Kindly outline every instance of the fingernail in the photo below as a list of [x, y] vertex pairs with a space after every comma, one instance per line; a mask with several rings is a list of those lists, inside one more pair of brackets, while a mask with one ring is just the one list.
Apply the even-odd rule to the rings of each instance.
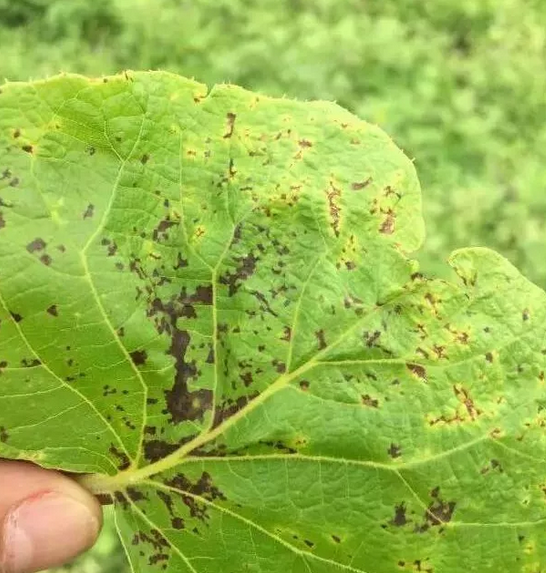
[[3, 542], [3, 562], [0, 571], [7, 573], [26, 573], [60, 565], [70, 560], [89, 547], [96, 538], [100, 525], [96, 517], [86, 505], [68, 496], [53, 492], [45, 492], [27, 499], [13, 509], [7, 516], [4, 523]]

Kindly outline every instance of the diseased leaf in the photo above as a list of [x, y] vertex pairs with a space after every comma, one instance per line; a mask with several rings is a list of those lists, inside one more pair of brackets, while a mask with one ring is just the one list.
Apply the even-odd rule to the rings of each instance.
[[419, 186], [411, 163], [383, 133], [333, 104], [270, 99], [229, 85], [212, 88], [167, 73], [130, 73], [98, 81], [70, 75], [38, 83], [4, 85], [0, 97], [0, 455], [89, 475], [81, 483], [116, 503], [118, 527], [135, 572], [241, 573], [319, 573], [347, 571], [371, 573], [538, 572], [546, 568], [545, 355], [546, 297], [497, 254], [484, 249], [459, 250], [450, 261], [461, 278], [457, 285], [425, 279], [407, 256], [423, 242]]

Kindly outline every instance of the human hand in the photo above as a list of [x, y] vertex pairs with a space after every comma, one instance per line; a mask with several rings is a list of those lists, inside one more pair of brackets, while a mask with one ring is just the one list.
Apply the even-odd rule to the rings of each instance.
[[102, 515], [100, 506], [94, 497], [69, 478], [58, 472], [43, 469], [28, 463], [0, 460], [0, 573], [29, 573], [60, 565], [69, 561], [90, 547], [95, 541], [102, 525]]

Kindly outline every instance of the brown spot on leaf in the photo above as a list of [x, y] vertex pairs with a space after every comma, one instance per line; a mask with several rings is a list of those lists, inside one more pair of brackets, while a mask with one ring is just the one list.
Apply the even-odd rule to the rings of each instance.
[[355, 190], [359, 190], [363, 189], [369, 185], [372, 181], [372, 179], [370, 176], [367, 180], [360, 182], [356, 182], [352, 183], [352, 189]]
[[249, 255], [242, 257], [236, 259], [238, 266], [234, 272], [228, 272], [220, 277], [220, 283], [228, 286], [228, 292], [229, 296], [232, 296], [240, 289], [241, 283], [245, 281], [254, 274], [256, 267], [256, 263], [260, 260], [251, 253]]
[[174, 444], [161, 440], [151, 440], [144, 443], [144, 455], [147, 461], [153, 463], [157, 461], [162, 459], [175, 451], [180, 447], [179, 444]]
[[241, 396], [234, 400], [233, 399], [229, 399], [224, 403], [216, 408], [214, 418], [213, 428], [217, 427], [225, 420], [229, 418], [248, 405], [252, 400], [258, 396], [258, 392], [256, 392], [249, 396]]
[[362, 404], [368, 407], [377, 408], [379, 404], [378, 400], [371, 397], [370, 395], [366, 394], [367, 395], [362, 395], [361, 398]]
[[436, 355], [438, 359], [441, 359], [446, 358], [445, 351], [446, 350], [445, 346], [438, 345], [434, 345], [432, 349], [433, 351]]
[[40, 258], [40, 262], [46, 266], [50, 266], [52, 262], [52, 258], [47, 254], [43, 254]]
[[322, 350], [326, 348], [327, 347], [327, 343], [325, 339], [325, 335], [324, 330], [321, 329], [315, 332], [316, 339], [317, 337], [318, 350]]
[[301, 390], [306, 391], [309, 389], [310, 385], [309, 381], [305, 380], [303, 380], [299, 382], [299, 387], [300, 385]]
[[412, 373], [418, 377], [423, 380], [426, 380], [427, 376], [426, 369], [421, 365], [420, 365], [413, 363], [407, 363], [406, 366]]
[[223, 137], [224, 139], [228, 139], [232, 137], [234, 131], [234, 127], [236, 119], [236, 114], [231, 112], [228, 112], [226, 116], [226, 123], [227, 123], [225, 135], [224, 133]]
[[450, 522], [452, 518], [456, 505], [455, 501], [445, 502], [439, 496], [439, 491], [437, 488], [430, 494], [436, 500], [428, 506], [425, 516], [425, 521], [429, 523], [432, 526], [443, 525]]
[[291, 329], [290, 327], [286, 326], [285, 326], [283, 330], [283, 335], [281, 338], [281, 340], [289, 342], [291, 339], [292, 334]]
[[130, 353], [130, 356], [132, 361], [136, 366], [140, 366], [145, 364], [147, 359], [147, 353], [144, 349], [139, 351], [134, 351]]
[[333, 230], [336, 237], [339, 237], [340, 231], [340, 216], [341, 208], [339, 202], [341, 195], [341, 190], [335, 187], [333, 183], [330, 183], [330, 189], [326, 193], [327, 195], [328, 205], [331, 221], [331, 225]]
[[364, 335], [366, 346], [370, 348], [376, 346], [376, 342], [377, 342], [381, 335], [381, 331], [375, 331], [371, 333], [369, 332], [365, 332]]
[[112, 443], [108, 452], [117, 459], [117, 466], [120, 471], [122, 471], [130, 467], [131, 463], [126, 453], [120, 450], [115, 446]]
[[173, 268], [174, 270], [178, 270], [178, 269], [187, 267], [188, 265], [188, 260], [183, 258], [181, 254], [177, 252], [177, 260], [176, 264]]
[[31, 145], [24, 145], [21, 149], [27, 153], [33, 154], [33, 146]]
[[144, 165], [149, 161], [150, 157], [148, 154], [144, 154], [141, 158], [141, 163]]
[[240, 375], [240, 377], [246, 387], [250, 386], [251, 385], [253, 381], [253, 377], [251, 372], [244, 372], [246, 373]]
[[408, 522], [406, 515], [406, 507], [404, 503], [401, 504], [395, 507], [395, 514], [393, 518], [390, 523], [397, 527], [401, 527], [407, 524]]
[[286, 372], [286, 364], [283, 362], [276, 359], [275, 358], [272, 362], [272, 364], [275, 368], [278, 373], [282, 373], [281, 374]]
[[165, 391], [167, 410], [170, 414], [172, 423], [176, 424], [186, 421], [193, 421], [198, 420], [203, 421], [205, 413], [211, 409], [213, 395], [211, 390], [205, 389], [200, 389], [193, 391], [189, 391], [188, 382], [191, 378], [197, 377], [197, 369], [194, 361], [188, 362], [184, 359], [190, 338], [188, 333], [174, 328], [171, 346], [168, 352], [175, 358], [175, 382], [171, 390]]
[[58, 317], [58, 310], [57, 305], [52, 305], [47, 309], [47, 313], [51, 315], [51, 316]]
[[4, 426], [0, 426], [0, 442], [5, 443], [8, 441], [9, 437], [9, 435], [5, 427]]
[[183, 502], [189, 509], [191, 517], [197, 518], [202, 521], [206, 520], [208, 516], [208, 509], [205, 504], [201, 504], [195, 499], [188, 495], [184, 495], [184, 493], [190, 494], [201, 497], [209, 501], [221, 500], [226, 501], [225, 495], [213, 484], [212, 479], [209, 473], [203, 472], [201, 476], [197, 481], [193, 481], [188, 478], [182, 473], [178, 474], [173, 478], [165, 481], [166, 485], [179, 491]]
[[179, 223], [177, 221], [171, 220], [168, 215], [165, 219], [161, 220], [157, 226], [152, 233], [152, 237], [154, 241], [159, 242], [164, 240], [168, 238], [168, 230], [173, 227], [178, 226]]
[[395, 228], [396, 215], [392, 209], [387, 209], [386, 216], [381, 225], [379, 229], [381, 233], [390, 235], [394, 232]]
[[477, 409], [469, 393], [466, 389], [459, 385], [454, 385], [453, 388], [455, 394], [457, 398], [465, 407], [470, 417], [473, 421], [481, 415], [481, 410]]
[[387, 452], [391, 458], [395, 459], [401, 456], [401, 448], [400, 446], [393, 443], [392, 442]]
[[527, 308], [522, 311], [522, 317], [523, 321], [528, 321], [530, 317], [530, 315], [529, 308], [528, 310]]
[[47, 245], [44, 240], [40, 238], [35, 238], [32, 242], [28, 244], [26, 248], [29, 253], [33, 253], [38, 251], [42, 251]]
[[83, 219], [92, 218], [94, 214], [94, 206], [93, 204], [89, 204], [83, 214]]
[[467, 332], [462, 331], [457, 333], [456, 340], [462, 344], [467, 345], [469, 340], [469, 336]]
[[134, 487], [127, 487], [125, 492], [129, 495], [128, 496], [132, 501], [136, 502], [144, 500], [147, 500], [147, 498], [142, 491]]
[[211, 345], [210, 345], [208, 354], [205, 362], [209, 364], [214, 364], [215, 362], [215, 356], [214, 347]]

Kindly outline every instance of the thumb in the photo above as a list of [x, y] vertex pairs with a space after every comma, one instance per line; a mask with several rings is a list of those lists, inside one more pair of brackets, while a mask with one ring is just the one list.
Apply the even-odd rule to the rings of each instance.
[[95, 541], [101, 526], [102, 519], [100, 506], [94, 497], [69, 478], [58, 472], [43, 469], [25, 462], [0, 461], [0, 573], [30, 573], [65, 563], [90, 547]]

